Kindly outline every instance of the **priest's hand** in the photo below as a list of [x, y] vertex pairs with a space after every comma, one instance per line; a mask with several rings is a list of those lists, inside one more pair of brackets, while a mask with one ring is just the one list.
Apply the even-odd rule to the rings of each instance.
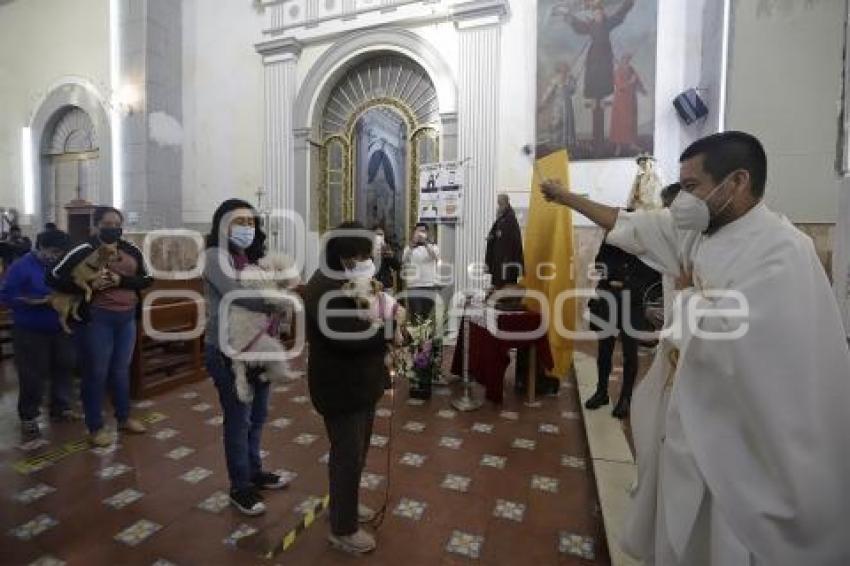
[[568, 194], [568, 190], [563, 186], [559, 180], [553, 179], [546, 179], [541, 185], [541, 190], [545, 199], [550, 202], [555, 202], [559, 204], [566, 204], [566, 197]]

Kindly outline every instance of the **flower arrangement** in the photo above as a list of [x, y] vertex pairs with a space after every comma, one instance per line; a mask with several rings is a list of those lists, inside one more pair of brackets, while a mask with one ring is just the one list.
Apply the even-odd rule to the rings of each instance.
[[432, 382], [439, 381], [442, 369], [443, 336], [437, 329], [436, 317], [418, 318], [408, 326], [408, 332], [411, 338], [410, 343], [399, 351], [397, 370], [399, 375], [407, 378], [410, 383], [410, 393], [412, 397], [421, 398], [430, 398]]

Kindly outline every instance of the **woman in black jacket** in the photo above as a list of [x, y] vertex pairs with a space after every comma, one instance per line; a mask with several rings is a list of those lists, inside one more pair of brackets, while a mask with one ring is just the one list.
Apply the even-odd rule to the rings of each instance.
[[[404, 309], [398, 309], [394, 320], [372, 320], [364, 313], [355, 313], [357, 303], [343, 291], [343, 285], [352, 278], [375, 277], [372, 257], [373, 237], [359, 223], [349, 222], [341, 225], [327, 237], [320, 269], [316, 271], [307, 284], [305, 294], [306, 328], [309, 345], [308, 376], [310, 394], [314, 405], [324, 420], [330, 442], [329, 464], [331, 543], [336, 548], [359, 555], [375, 549], [374, 537], [359, 527], [359, 523], [369, 522], [374, 516], [373, 511], [358, 503], [360, 478], [369, 446], [376, 405], [383, 393], [387, 370], [384, 361], [389, 341], [401, 342], [401, 328], [394, 323], [404, 320]], [[350, 233], [361, 230], [363, 235]]]
[[[602, 241], [595, 263], [601, 275], [597, 288], [598, 299], [591, 301], [591, 314], [608, 323], [609, 328], [604, 329], [592, 324], [593, 330], [604, 331], [599, 337], [597, 358], [598, 380], [596, 393], [584, 403], [587, 408], [593, 410], [609, 403], [608, 384], [616, 341], [619, 333], [623, 356], [623, 381], [619, 399], [612, 413], [615, 418], [623, 419], [628, 416], [632, 391], [638, 371], [638, 342], [633, 332], [649, 329], [643, 314], [643, 297], [646, 289], [660, 280], [660, 274], [640, 261], [637, 257]], [[612, 313], [609, 306], [613, 306], [616, 312]]]
[[74, 268], [102, 244], [117, 244], [118, 257], [105, 268], [99, 278], [92, 283], [94, 294], [85, 311], [86, 324], [76, 332], [83, 332], [81, 363], [83, 370], [81, 393], [86, 423], [92, 444], [103, 447], [112, 443], [112, 437], [103, 430], [102, 405], [106, 388], [110, 390], [119, 431], [137, 435], [146, 431], [145, 426], [139, 421], [130, 417], [129, 385], [129, 372], [136, 341], [136, 323], [141, 291], [153, 282], [141, 252], [134, 244], [122, 238], [123, 214], [115, 208], [103, 206], [96, 209], [93, 219], [97, 232], [91, 239], [73, 248], [47, 275], [47, 284], [63, 292], [82, 294], [82, 290], [77, 287], [72, 278]]

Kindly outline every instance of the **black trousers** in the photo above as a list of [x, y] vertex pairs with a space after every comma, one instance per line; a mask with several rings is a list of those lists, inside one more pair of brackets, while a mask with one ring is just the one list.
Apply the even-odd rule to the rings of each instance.
[[44, 395], [45, 382], [50, 381], [50, 414], [57, 417], [70, 408], [72, 392], [71, 374], [75, 361], [75, 352], [73, 338], [63, 332], [51, 333], [44, 333], [27, 330], [13, 326], [12, 333], [13, 337], [14, 361], [19, 383], [18, 413], [21, 420], [30, 420], [38, 418]]
[[323, 418], [330, 442], [329, 465], [328, 463], [330, 503], [329, 515], [332, 534], [339, 536], [348, 536], [358, 531], [358, 510], [360, 481], [370, 444], [375, 411], [373, 407], [357, 412]]
[[[621, 390], [621, 396], [630, 397], [634, 386], [638, 367], [638, 342], [622, 330], [619, 335], [621, 341], [623, 357], [623, 382]], [[617, 337], [613, 336], [608, 338], [600, 339], [598, 345], [597, 365], [598, 375], [597, 391], [607, 392], [609, 379], [612, 368], [612, 361]]]

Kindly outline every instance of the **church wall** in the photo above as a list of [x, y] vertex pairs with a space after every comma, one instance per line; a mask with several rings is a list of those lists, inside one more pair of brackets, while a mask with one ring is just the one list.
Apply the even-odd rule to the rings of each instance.
[[729, 75], [727, 128], [749, 131], [759, 136], [766, 147], [769, 161], [769, 176], [766, 200], [769, 205], [798, 223], [835, 222], [840, 181], [836, 173], [835, 164], [841, 89], [845, 2], [841, 0], [811, 0], [807, 1], [771, 0], [756, 2], [738, 0], [733, 3]]
[[74, 77], [84, 80], [94, 86], [104, 98], [109, 95], [109, 0], [15, 0], [0, 6], [0, 65], [0, 179], [0, 206], [11, 206], [23, 210], [23, 197], [21, 142], [22, 128], [28, 125], [42, 98], [63, 78]]

